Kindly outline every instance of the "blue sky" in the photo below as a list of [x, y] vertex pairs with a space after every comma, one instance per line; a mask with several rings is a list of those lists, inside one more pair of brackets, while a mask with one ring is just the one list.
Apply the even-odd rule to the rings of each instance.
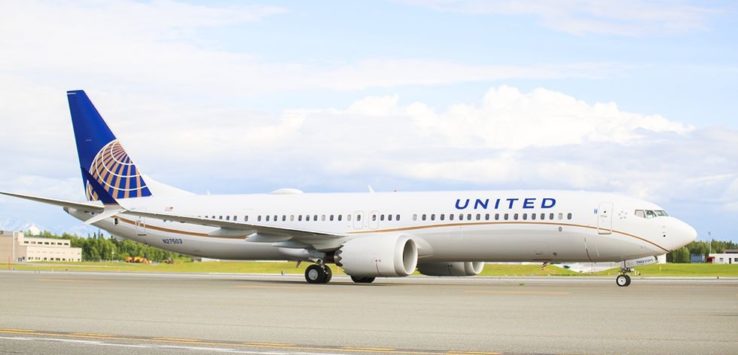
[[[715, 238], [738, 240], [738, 144], [738, 91], [737, 6], [730, 2], [647, 1], [532, 1], [421, 0], [373, 2], [319, 1], [271, 2], [85, 1], [75, 2], [13, 1], [0, 3], [0, 164], [0, 190], [36, 193], [75, 200], [83, 197], [64, 91], [85, 88], [142, 171], [154, 178], [195, 192], [230, 193], [264, 192], [287, 186], [310, 191], [363, 191], [369, 183], [377, 190], [536, 188], [612, 191], [651, 200], [695, 226], [704, 239], [710, 231]], [[80, 224], [57, 209], [1, 198], [0, 223], [34, 222], [55, 230], [79, 230]]]

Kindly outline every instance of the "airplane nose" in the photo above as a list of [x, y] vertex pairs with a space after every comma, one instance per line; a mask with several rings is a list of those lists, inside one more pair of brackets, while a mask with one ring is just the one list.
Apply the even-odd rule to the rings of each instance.
[[690, 225], [680, 220], [677, 220], [675, 231], [676, 240], [678, 240], [680, 244], [679, 247], [683, 246], [692, 242], [696, 240], [698, 235], [697, 231]]

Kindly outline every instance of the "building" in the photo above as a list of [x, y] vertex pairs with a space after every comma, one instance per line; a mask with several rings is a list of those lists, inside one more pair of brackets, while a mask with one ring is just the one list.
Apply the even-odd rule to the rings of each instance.
[[709, 254], [707, 261], [708, 263], [723, 264], [738, 264], [738, 249], [726, 249], [723, 253]]
[[82, 261], [82, 252], [81, 248], [72, 248], [69, 240], [48, 238], [32, 237], [25, 237], [24, 233], [19, 233], [0, 231], [0, 262], [7, 263], [34, 261]]
[[693, 263], [705, 263], [706, 261], [704, 254], [691, 254], [690, 262]]

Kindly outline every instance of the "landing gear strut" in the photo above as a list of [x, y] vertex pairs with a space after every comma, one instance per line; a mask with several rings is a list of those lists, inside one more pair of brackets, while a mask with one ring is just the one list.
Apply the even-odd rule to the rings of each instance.
[[314, 264], [307, 267], [305, 273], [305, 278], [308, 283], [315, 284], [326, 284], [331, 280], [332, 276], [332, 271], [327, 265], [323, 264]]
[[629, 273], [633, 271], [632, 269], [624, 266], [621, 269], [621, 274], [616, 277], [616, 284], [620, 287], [626, 287], [630, 285], [631, 283], [631, 279], [629, 275], [626, 274]]

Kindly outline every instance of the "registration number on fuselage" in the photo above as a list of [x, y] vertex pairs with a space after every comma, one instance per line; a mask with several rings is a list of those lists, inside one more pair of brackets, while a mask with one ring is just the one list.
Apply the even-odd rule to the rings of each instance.
[[166, 239], [162, 239], [162, 240], [164, 244], [173, 245], [179, 245], [183, 244], [183, 240], [178, 238], [164, 238]]

